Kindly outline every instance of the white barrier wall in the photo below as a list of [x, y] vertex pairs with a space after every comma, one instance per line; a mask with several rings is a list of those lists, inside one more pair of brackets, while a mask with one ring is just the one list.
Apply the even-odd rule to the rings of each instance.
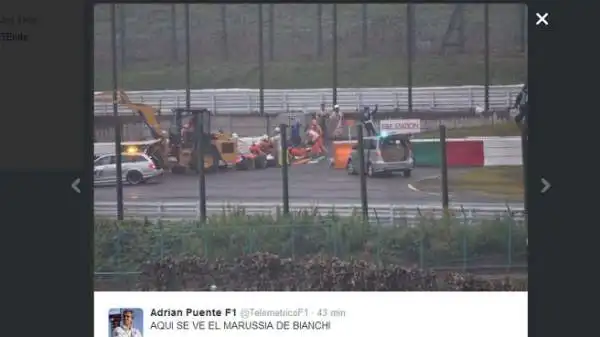
[[492, 138], [484, 139], [483, 143], [484, 151], [484, 166], [518, 166], [522, 165], [522, 156], [521, 137], [503, 137], [501, 138]]
[[[484, 105], [484, 86], [453, 86], [449, 87], [413, 87], [413, 110], [423, 110], [453, 111], [468, 109]], [[233, 114], [246, 115], [259, 112], [259, 89], [203, 89], [201, 90], [191, 90], [191, 105], [197, 107], [205, 107], [218, 114]], [[278, 113], [303, 110], [318, 111], [321, 103], [332, 104], [333, 100], [331, 88], [317, 88], [313, 89], [264, 89], [264, 108], [266, 113]], [[343, 110], [353, 110], [360, 106], [377, 104], [383, 109], [408, 109], [408, 89], [404, 87], [386, 88], [337, 88], [337, 102]], [[185, 90], [158, 90], [154, 91], [127, 91], [131, 102], [148, 104], [160, 110], [165, 114], [170, 114], [170, 109], [185, 106]], [[520, 91], [523, 84], [489, 86], [489, 101], [491, 109], [503, 109], [511, 106], [516, 96]], [[112, 115], [112, 103], [95, 99], [94, 108], [94, 115]], [[120, 114], [132, 116], [133, 112], [125, 107], [119, 107]], [[98, 97], [103, 92], [96, 92]]]

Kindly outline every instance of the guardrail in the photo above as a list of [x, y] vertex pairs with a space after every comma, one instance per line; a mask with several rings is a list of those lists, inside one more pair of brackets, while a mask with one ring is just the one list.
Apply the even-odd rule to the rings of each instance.
[[[432, 110], [445, 111], [452, 111], [468, 109], [484, 105], [484, 86], [454, 86], [452, 87], [419, 87], [413, 88], [413, 109], [428, 111]], [[259, 112], [259, 89], [203, 89], [201, 90], [191, 90], [191, 106], [210, 108], [215, 114], [237, 114], [241, 115]], [[285, 113], [296, 110], [317, 111], [322, 103], [329, 103], [333, 101], [331, 88], [319, 89], [264, 89], [264, 100], [265, 112], [269, 114]], [[406, 110], [408, 106], [408, 88], [338, 88], [337, 101], [342, 110], [351, 110], [364, 105], [373, 105], [378, 104], [383, 109], [395, 109]], [[159, 91], [127, 91], [131, 102], [147, 104], [159, 109], [162, 114], [171, 114], [170, 109], [185, 106], [185, 90], [163, 90]], [[522, 84], [489, 86], [489, 95], [490, 109], [505, 109], [510, 107], [521, 88]], [[99, 116], [112, 114], [112, 103], [104, 101], [95, 101], [94, 108], [94, 114]], [[126, 108], [120, 107], [119, 113], [125, 115], [132, 115], [132, 111]]]
[[[140, 219], [145, 218], [152, 220], [191, 220], [200, 219], [199, 203], [195, 202], [126, 202], [124, 206], [126, 218]], [[369, 206], [370, 222], [387, 225], [405, 222], [411, 223], [422, 217], [429, 217], [440, 218], [443, 214], [443, 208], [436, 204], [374, 204]], [[466, 219], [492, 219], [509, 216], [516, 221], [524, 221], [524, 209], [522, 204], [509, 204], [503, 205], [479, 203], [469, 203], [460, 205], [452, 205], [449, 210], [454, 212], [457, 218]], [[207, 214], [212, 215], [226, 213], [243, 212], [248, 215], [265, 215], [276, 216], [281, 213], [282, 204], [274, 203], [258, 203], [243, 202], [234, 204], [218, 203], [207, 203]], [[290, 212], [308, 211], [312, 214], [319, 214], [323, 215], [334, 214], [341, 217], [348, 217], [356, 215], [360, 215], [361, 205], [357, 204], [291, 203]], [[115, 202], [95, 202], [94, 207], [95, 215], [103, 217], [116, 217], [117, 209]]]
[[[522, 166], [522, 148], [521, 137], [468, 137], [466, 138], [451, 138], [447, 139], [447, 148], [446, 156], [449, 167], [467, 167], [490, 166]], [[441, 148], [438, 137], [429, 139], [415, 139], [412, 141], [413, 145], [413, 151], [416, 159], [417, 165], [438, 167], [441, 166]]]

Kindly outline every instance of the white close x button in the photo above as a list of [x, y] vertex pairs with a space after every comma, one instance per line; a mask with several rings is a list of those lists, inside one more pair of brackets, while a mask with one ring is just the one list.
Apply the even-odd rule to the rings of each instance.
[[537, 18], [536, 25], [536, 26], [545, 25], [543, 26], [548, 26], [549, 24], [549, 13], [536, 13]]

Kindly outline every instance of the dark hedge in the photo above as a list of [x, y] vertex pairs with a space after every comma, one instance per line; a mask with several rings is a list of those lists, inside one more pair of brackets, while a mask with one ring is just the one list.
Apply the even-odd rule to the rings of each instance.
[[[299, 213], [289, 218], [244, 215], [240, 214], [215, 216], [207, 224], [188, 223], [97, 220], [95, 226], [95, 252], [96, 288], [105, 290], [162, 289], [201, 289], [209, 283], [189, 285], [204, 277], [201, 271], [221, 266], [228, 276], [218, 272], [218, 287], [223, 289], [254, 288], [252, 284], [236, 284], [227, 281], [235, 270], [241, 275], [254, 272], [240, 269], [239, 263], [248, 259], [268, 260], [284, 269], [277, 275], [294, 275], [298, 285], [283, 285], [274, 280], [267, 284], [255, 287], [277, 290], [283, 287], [316, 290], [314, 282], [309, 280], [316, 275], [299, 278], [297, 270], [302, 265], [315, 269], [318, 264], [338, 265], [348, 270], [375, 270], [371, 273], [364, 272], [361, 277], [380, 277], [378, 273], [398, 275], [416, 275], [414, 270], [434, 270], [449, 275], [448, 271], [473, 272], [487, 274], [526, 272], [526, 226], [509, 218], [490, 220], [464, 220], [460, 218], [433, 219], [424, 217], [415, 224], [406, 223], [389, 226], [364, 224], [359, 218], [340, 218]], [[178, 273], [180, 281], [174, 281], [173, 274], [167, 278], [158, 277], [166, 274], [165, 270], [194, 270]], [[270, 252], [266, 255], [249, 255], [257, 252]], [[369, 285], [363, 290], [377, 290]], [[474, 287], [461, 283], [460, 287]], [[325, 290], [328, 286], [318, 285]], [[394, 283], [387, 279], [386, 284]]]

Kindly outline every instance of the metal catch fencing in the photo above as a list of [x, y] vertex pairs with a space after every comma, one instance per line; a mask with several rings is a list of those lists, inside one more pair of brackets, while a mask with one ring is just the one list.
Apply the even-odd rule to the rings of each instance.
[[[166, 257], [174, 259], [192, 255], [210, 258], [232, 259], [243, 254], [260, 251], [273, 253], [288, 257], [322, 254], [336, 256], [343, 259], [358, 258], [384, 264], [397, 264], [409, 267], [450, 271], [464, 271], [485, 274], [511, 271], [522, 272], [526, 270], [526, 248], [527, 228], [523, 221], [522, 209], [509, 205], [505, 208], [491, 207], [476, 209], [471, 205], [452, 207], [449, 215], [443, 218], [441, 210], [424, 205], [422, 210], [416, 207], [404, 208], [406, 213], [402, 217], [391, 204], [384, 209], [378, 204], [372, 210], [372, 224], [364, 224], [356, 217], [349, 217], [352, 207], [336, 207], [341, 211], [333, 213], [324, 211], [332, 205], [325, 205], [321, 208], [300, 208], [296, 204], [290, 217], [273, 216], [277, 206], [248, 205], [241, 208], [211, 205], [211, 219], [203, 224], [193, 221], [192, 211], [181, 205], [163, 205], [153, 211], [149, 209], [143, 211], [140, 205], [128, 207], [129, 215], [136, 209], [138, 220], [130, 220], [117, 224], [100, 216], [95, 223], [95, 290], [135, 290], [141, 266], [149, 261], [157, 261]], [[110, 208], [96, 203], [97, 216], [110, 214]], [[156, 217], [168, 210], [181, 215], [164, 216], [164, 221]], [[189, 220], [174, 220], [184, 214], [188, 212]]]
[[[483, 86], [457, 86], [455, 87], [429, 87], [413, 88], [412, 98], [414, 111], [426, 111], [444, 112], [469, 111], [477, 106], [482, 107], [485, 103], [485, 90]], [[191, 91], [191, 105], [210, 108], [216, 115], [243, 115], [258, 114], [260, 110], [259, 89], [204, 89]], [[287, 90], [269, 89], [264, 90], [264, 114], [278, 114], [296, 111], [318, 111], [321, 103], [331, 104], [333, 100], [331, 89], [324, 88], [320, 89], [291, 89]], [[337, 92], [337, 102], [343, 110], [353, 111], [361, 106], [378, 104], [384, 110], [398, 109], [404, 111], [408, 109], [408, 88], [339, 88]], [[160, 91], [131, 91], [127, 93], [132, 102], [148, 104], [160, 110], [162, 115], [171, 115], [171, 109], [185, 106], [185, 90], [162, 90]], [[523, 84], [489, 86], [489, 105], [491, 109], [509, 109]], [[96, 116], [113, 115], [112, 103], [96, 99], [93, 112]], [[119, 106], [120, 115], [134, 115], [133, 111], [125, 107]]]
[[[125, 202], [124, 207], [126, 216], [133, 219], [168, 220], [174, 221], [181, 220], [197, 220], [200, 215], [199, 202]], [[399, 222], [408, 223], [419, 222], [421, 218], [426, 217], [440, 218], [445, 214], [442, 206], [424, 204], [420, 205], [400, 204], [374, 204], [369, 207], [370, 222], [381, 225], [394, 225]], [[449, 209], [451, 213], [461, 215], [468, 219], [493, 219], [505, 216], [509, 216], [517, 221], [523, 221], [523, 206], [518, 204], [499, 206], [492, 204], [471, 204], [455, 205]], [[241, 202], [234, 205], [223, 203], [207, 203], [207, 215], [235, 214], [241, 210], [248, 215], [256, 215], [277, 216], [281, 214], [282, 204]], [[307, 211], [314, 214], [327, 215], [334, 215], [340, 217], [351, 217], [360, 213], [361, 204], [294, 203], [290, 205], [290, 211], [296, 212]], [[117, 209], [115, 202], [95, 202], [94, 210], [97, 216], [116, 217]]]
[[[147, 90], [184, 87], [186, 59], [189, 55], [191, 88], [255, 88], [276, 89], [301, 88], [329, 88], [414, 87], [463, 85], [506, 84], [525, 81], [527, 72], [527, 7], [523, 4], [440, 4], [367, 3], [341, 4], [304, 3], [238, 4], [213, 3], [209, 4], [118, 4], [115, 16], [111, 15], [110, 4], [97, 5], [94, 9], [94, 39], [95, 89], [104, 90], [112, 87], [111, 67], [114, 63], [119, 69], [118, 86], [126, 90]], [[116, 37], [117, 60], [113, 60], [112, 37]], [[185, 28], [186, 16], [190, 22], [189, 30]], [[111, 33], [113, 19], [117, 30]]]

